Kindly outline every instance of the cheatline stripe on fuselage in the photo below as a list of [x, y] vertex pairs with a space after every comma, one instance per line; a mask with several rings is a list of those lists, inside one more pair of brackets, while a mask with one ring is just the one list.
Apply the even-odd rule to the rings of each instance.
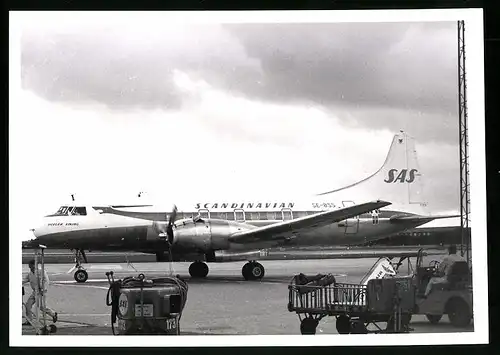
[[[207, 211], [211, 219], [233, 220], [235, 219], [228, 219], [228, 215], [233, 216], [236, 214], [240, 216], [243, 211], [245, 214], [245, 221], [267, 221], [276, 223], [283, 221], [282, 211], [269, 210], [255, 211], [249, 211], [242, 209], [221, 212], [217, 211], [212, 211], [208, 209], [202, 209], [191, 212], [177, 211], [176, 220], [191, 218], [201, 213], [203, 218]], [[283, 213], [287, 214], [291, 213], [293, 219], [294, 219], [323, 212], [326, 210], [306, 211], [302, 211], [284, 210]], [[402, 214], [403, 212], [384, 210], [379, 210], [377, 216], [380, 218], [389, 218], [397, 214]], [[142, 212], [128, 211], [125, 213], [132, 215], [136, 218], [140, 218], [141, 214], [147, 214], [151, 212]], [[369, 219], [373, 217], [370, 212], [368, 213], [363, 213], [357, 217], [361, 218]], [[274, 218], [268, 219], [268, 218], [271, 214]], [[161, 216], [165, 219], [165, 213]], [[241, 218], [236, 221], [243, 221]]]

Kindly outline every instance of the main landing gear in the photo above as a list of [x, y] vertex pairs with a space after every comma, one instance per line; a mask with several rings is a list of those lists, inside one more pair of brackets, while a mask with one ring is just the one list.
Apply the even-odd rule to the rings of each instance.
[[77, 249], [75, 252], [75, 268], [77, 269], [74, 273], [74, 277], [75, 281], [79, 283], [83, 283], [87, 281], [88, 277], [88, 274], [84, 267], [81, 264], [81, 259], [82, 257], [86, 263], [86, 257], [83, 250]]
[[[259, 263], [255, 261], [250, 261], [242, 267], [242, 274], [245, 280], [259, 280], [263, 278], [265, 273], [264, 267]], [[200, 261], [196, 261], [191, 264], [189, 268], [189, 273], [192, 278], [203, 278], [207, 276], [209, 272], [209, 266], [204, 262]]]
[[259, 263], [255, 261], [249, 261], [249, 262], [245, 264], [242, 268], [242, 274], [246, 281], [247, 280], [259, 280], [263, 278], [265, 273], [265, 270], [263, 266]]
[[208, 265], [205, 263], [201, 261], [196, 261], [191, 264], [189, 268], [189, 272], [192, 278], [203, 278], [207, 276], [209, 271]]

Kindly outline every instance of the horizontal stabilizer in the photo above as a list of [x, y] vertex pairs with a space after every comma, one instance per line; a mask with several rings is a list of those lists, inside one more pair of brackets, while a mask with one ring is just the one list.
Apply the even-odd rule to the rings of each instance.
[[318, 228], [337, 222], [390, 205], [392, 203], [378, 200], [380, 201], [369, 202], [329, 211], [321, 212], [316, 214], [282, 222], [264, 226], [258, 228], [237, 232], [229, 237], [230, 241], [236, 243], [247, 243], [267, 241], [271, 241], [286, 238], [292, 235]]

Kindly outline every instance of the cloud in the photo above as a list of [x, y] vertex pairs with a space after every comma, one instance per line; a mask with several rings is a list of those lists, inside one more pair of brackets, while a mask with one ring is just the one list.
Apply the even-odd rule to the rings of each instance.
[[434, 140], [457, 144], [456, 123], [458, 119], [456, 28], [456, 22], [390, 23], [259, 24], [173, 24], [153, 18], [149, 21], [133, 23], [97, 17], [96, 21], [28, 28], [24, 30], [22, 45], [22, 71], [23, 87], [51, 101], [72, 102], [100, 102], [111, 108], [125, 111], [131, 108], [178, 110], [195, 100], [186, 101], [186, 92], [176, 82], [175, 72], [181, 71], [214, 87], [251, 100], [322, 107], [349, 124], [372, 128], [384, 127], [391, 130], [405, 128], [421, 140]]
[[152, 26], [106, 26], [103, 22], [91, 27], [77, 25], [46, 28], [42, 31], [31, 28], [24, 30], [22, 38], [22, 78], [23, 88], [30, 90], [51, 101], [70, 102], [100, 102], [113, 109], [146, 108], [179, 109], [182, 102], [182, 94], [174, 83], [174, 73], [176, 69], [185, 69], [193, 74], [209, 71], [214, 71], [221, 75], [232, 75], [237, 69], [243, 73], [247, 68], [258, 69], [258, 63], [254, 60], [247, 58], [239, 42], [218, 26], [199, 25], [185, 26], [180, 25], [173, 28], [167, 24], [156, 23]]
[[311, 100], [326, 105], [333, 103], [357, 106], [393, 107], [438, 112], [455, 112], [457, 90], [456, 23], [353, 23], [305, 24], [225, 25], [228, 30], [240, 39], [250, 56], [258, 59], [263, 69], [263, 76], [237, 86], [243, 91], [273, 100]]

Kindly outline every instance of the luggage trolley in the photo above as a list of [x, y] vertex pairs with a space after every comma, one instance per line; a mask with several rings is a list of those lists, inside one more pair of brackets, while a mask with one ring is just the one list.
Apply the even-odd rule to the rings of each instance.
[[[24, 314], [26, 319], [35, 330], [37, 335], [46, 335], [57, 332], [57, 328], [55, 324], [47, 325], [45, 308], [46, 304], [46, 296], [44, 290], [44, 278], [43, 276], [45, 271], [44, 266], [44, 249], [47, 248], [43, 245], [39, 245], [39, 250], [36, 250], [34, 255], [35, 265], [35, 272], [37, 280], [40, 280], [40, 287], [35, 289], [34, 317], [30, 318], [26, 316], [26, 305], [24, 300], [22, 304]], [[22, 290], [22, 297], [25, 294], [23, 285]], [[41, 265], [41, 270], [39, 269], [39, 265]]]
[[[412, 276], [370, 279], [366, 284], [332, 283], [325, 285], [297, 284], [298, 278], [294, 277], [289, 286], [289, 292], [288, 311], [297, 313], [301, 322], [300, 329], [302, 334], [315, 334], [317, 325], [321, 319], [327, 316], [336, 316], [336, 327], [339, 334], [359, 334], [389, 332], [394, 333], [408, 332], [412, 309], [414, 305], [415, 289]], [[370, 332], [367, 328], [368, 324], [372, 324], [378, 329]], [[383, 330], [377, 323], [386, 321], [387, 325]]]

